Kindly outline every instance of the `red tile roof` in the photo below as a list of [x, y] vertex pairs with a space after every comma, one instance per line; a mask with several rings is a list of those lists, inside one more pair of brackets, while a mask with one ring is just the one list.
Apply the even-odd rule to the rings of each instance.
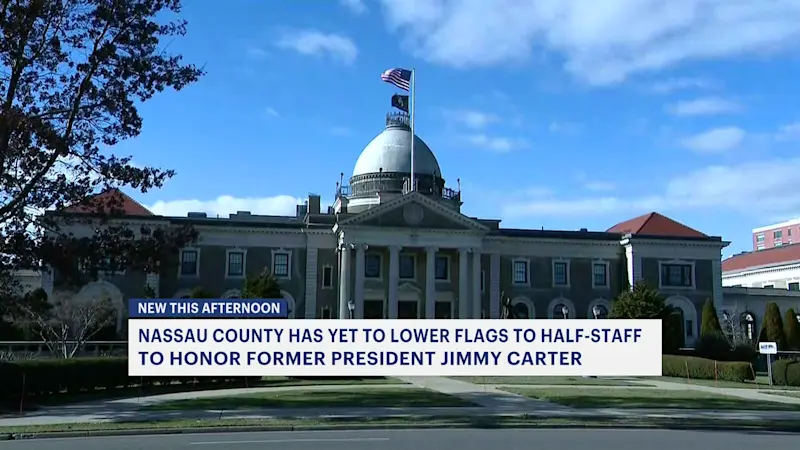
[[754, 267], [758, 267], [779, 265], [793, 261], [800, 261], [800, 244], [792, 244], [763, 250], [740, 253], [722, 261], [722, 271], [738, 271]]
[[118, 189], [111, 189], [92, 196], [79, 203], [66, 208], [62, 211], [73, 213], [108, 213], [112, 212], [132, 216], [152, 216], [153, 213], [126, 194]]
[[707, 235], [660, 214], [655, 212], [652, 212], [620, 223], [608, 229], [607, 232], [626, 234], [657, 236], [676, 237], [707, 237]]

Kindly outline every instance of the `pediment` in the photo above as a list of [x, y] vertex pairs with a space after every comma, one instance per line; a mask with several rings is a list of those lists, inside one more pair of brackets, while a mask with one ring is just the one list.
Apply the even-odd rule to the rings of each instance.
[[487, 227], [482, 224], [416, 192], [413, 192], [344, 220], [340, 225], [351, 225], [402, 228], [442, 229], [468, 231], [488, 231]]

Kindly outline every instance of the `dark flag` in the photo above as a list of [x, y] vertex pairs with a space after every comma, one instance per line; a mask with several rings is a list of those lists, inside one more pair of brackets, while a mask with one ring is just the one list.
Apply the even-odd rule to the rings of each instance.
[[391, 99], [391, 106], [396, 108], [404, 112], [409, 113], [409, 96], [407, 95], [394, 94]]
[[392, 84], [401, 89], [406, 91], [410, 91], [411, 85], [412, 71], [400, 68], [392, 68], [394, 69], [389, 69], [383, 72], [381, 76], [382, 81]]

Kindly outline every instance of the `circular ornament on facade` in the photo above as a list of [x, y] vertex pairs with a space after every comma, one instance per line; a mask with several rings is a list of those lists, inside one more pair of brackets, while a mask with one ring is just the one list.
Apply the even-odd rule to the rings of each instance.
[[403, 212], [403, 216], [406, 221], [409, 225], [416, 225], [420, 223], [424, 217], [424, 213], [422, 207], [416, 204], [412, 204], [405, 205]]

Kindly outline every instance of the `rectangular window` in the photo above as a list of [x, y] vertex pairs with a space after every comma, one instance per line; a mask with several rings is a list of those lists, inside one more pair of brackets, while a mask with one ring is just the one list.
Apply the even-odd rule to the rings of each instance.
[[553, 265], [553, 284], [556, 286], [566, 286], [569, 284], [568, 269], [568, 263], [564, 262], [555, 262]]
[[528, 284], [528, 261], [513, 261], [513, 284]]
[[693, 286], [693, 282], [692, 265], [688, 264], [661, 264], [661, 285], [669, 287], [689, 287]]
[[198, 262], [198, 252], [195, 250], [183, 250], [181, 253], [181, 257], [180, 274], [186, 276], [192, 276], [197, 274]]
[[364, 274], [366, 278], [380, 278], [381, 274], [381, 259], [380, 255], [376, 254], [366, 254], [365, 257]]
[[322, 310], [322, 319], [331, 319], [331, 309], [327, 307], [324, 307]]
[[686, 320], [685, 323], [685, 334], [688, 338], [693, 336], [693, 321], [691, 320]]
[[782, 239], [782, 230], [778, 230], [773, 232], [773, 238], [776, 239]]
[[763, 243], [765, 239], [765, 237], [763, 233], [757, 235], [756, 238], [757, 243]]
[[227, 275], [236, 277], [244, 275], [244, 252], [228, 252], [228, 271]]
[[768, 284], [770, 285], [763, 285], [762, 288], [770, 288], [770, 289], [774, 288], [774, 285], [772, 284]]
[[399, 257], [399, 279], [415, 279], [415, 259], [413, 255], [402, 255], [402, 253]]
[[758, 244], [757, 246], [757, 250], [763, 250], [765, 249], [765, 245], [763, 244]]
[[608, 287], [608, 282], [607, 265], [603, 263], [594, 263], [593, 266], [593, 283], [595, 287]]
[[790, 237], [792, 236], [792, 231], [791, 229], [787, 229], [787, 236]]
[[277, 252], [273, 254], [273, 274], [277, 277], [288, 277], [290, 272], [289, 261], [289, 254], [284, 252]]
[[333, 269], [332, 265], [323, 267], [322, 280], [322, 288], [332, 288]]
[[800, 282], [792, 282], [788, 283], [788, 290], [791, 291], [800, 291]]
[[436, 256], [435, 261], [435, 280], [449, 280], [449, 258], [442, 256]]

